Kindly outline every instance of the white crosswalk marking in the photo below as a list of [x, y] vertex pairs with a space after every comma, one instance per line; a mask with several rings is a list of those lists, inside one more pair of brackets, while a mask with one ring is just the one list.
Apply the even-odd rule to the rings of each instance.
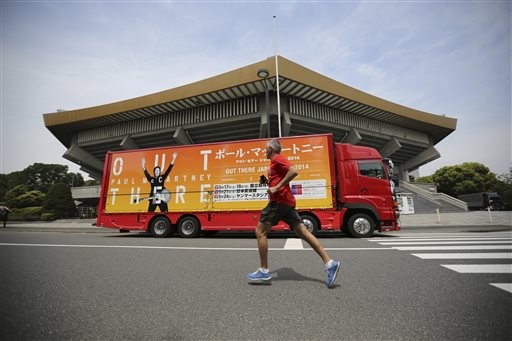
[[401, 245], [405, 244], [412, 245], [430, 245], [432, 244], [441, 245], [454, 244], [452, 245], [461, 244], [501, 244], [508, 245], [508, 244], [512, 245], [512, 241], [488, 240], [475, 240], [463, 241], [456, 240], [452, 241], [416, 241], [412, 242], [408, 241], [386, 242], [378, 243], [381, 245]]
[[512, 250], [512, 245], [459, 245], [453, 246], [407, 246], [403, 246], [392, 247], [395, 249], [404, 251], [425, 250]]
[[486, 253], [421, 253], [411, 254], [414, 256], [424, 259], [512, 259], [512, 253], [493, 253], [490, 252]]
[[455, 237], [452, 236], [444, 238], [441, 237], [437, 238], [415, 238], [405, 237], [395, 238], [389, 239], [387, 238], [383, 240], [383, 238], [371, 238], [367, 240], [377, 242], [403, 242], [403, 243], [419, 241], [463, 241], [468, 240], [466, 241], [477, 240], [477, 241], [484, 240], [500, 240], [511, 241], [512, 236], [498, 237]]
[[460, 273], [508, 273], [512, 274], [512, 264], [462, 264], [464, 265], [458, 264], [440, 264], [442, 266]]
[[512, 293], [512, 283], [490, 283], [490, 285], [494, 286], [501, 289], [505, 290], [511, 293]]
[[[466, 274], [503, 274], [507, 275], [512, 274], [512, 263], [503, 264], [503, 260], [512, 260], [512, 239], [512, 234], [509, 230], [503, 232], [487, 233], [481, 236], [468, 233], [456, 234], [448, 234], [438, 233], [415, 235], [410, 235], [405, 237], [389, 238], [369, 238], [368, 241], [377, 243], [380, 245], [390, 247], [395, 250], [406, 251], [419, 251], [411, 254], [416, 257], [427, 260], [442, 260], [441, 266], [456, 272]], [[488, 283], [492, 286], [508, 292], [512, 294], [512, 283]], [[478, 264], [460, 264], [461, 260], [470, 260], [474, 263], [475, 260], [479, 260]], [[451, 260], [458, 260], [458, 264], [447, 264]], [[495, 260], [502, 260], [498, 265]], [[443, 251], [442, 253], [433, 251]]]
[[450, 233], [400, 233], [400, 236], [386, 234], [384, 238], [380, 237], [369, 238], [369, 240], [377, 241], [380, 240], [399, 239], [403, 240], [408, 239], [420, 239], [431, 238], [435, 239], [446, 238], [465, 238], [485, 238], [483, 239], [492, 238], [512, 238], [512, 229], [511, 231], [493, 232], [492, 234], [488, 233]]
[[288, 238], [285, 243], [284, 248], [284, 249], [291, 250], [297, 250], [304, 249], [302, 242], [302, 240], [298, 238]]

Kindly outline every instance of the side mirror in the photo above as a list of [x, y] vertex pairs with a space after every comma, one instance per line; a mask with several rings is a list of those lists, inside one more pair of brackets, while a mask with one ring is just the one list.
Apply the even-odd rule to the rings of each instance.
[[393, 170], [394, 166], [394, 164], [392, 160], [388, 158], [386, 158], [383, 160], [387, 163], [386, 164], [390, 170]]

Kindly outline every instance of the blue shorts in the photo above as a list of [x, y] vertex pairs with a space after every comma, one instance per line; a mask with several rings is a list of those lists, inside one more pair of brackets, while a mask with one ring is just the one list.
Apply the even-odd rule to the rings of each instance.
[[298, 226], [298, 224], [302, 223], [302, 220], [294, 207], [279, 203], [273, 202], [269, 202], [267, 206], [263, 209], [260, 218], [260, 222], [264, 223], [268, 223], [273, 226], [278, 224], [278, 222], [282, 220], [289, 225], [292, 229]]

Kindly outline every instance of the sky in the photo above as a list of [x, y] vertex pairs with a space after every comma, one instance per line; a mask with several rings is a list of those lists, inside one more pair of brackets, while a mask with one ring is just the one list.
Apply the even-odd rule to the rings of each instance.
[[19, 171], [36, 162], [68, 165], [70, 172], [77, 172], [79, 167], [63, 158], [66, 149], [44, 126], [43, 115], [60, 109], [71, 110], [105, 104], [162, 91], [224, 73], [274, 56], [274, 42], [278, 54], [325, 76], [381, 98], [422, 111], [457, 119], [457, 129], [435, 146], [442, 157], [420, 168], [420, 176], [432, 175], [438, 168], [479, 161], [497, 175], [508, 173], [512, 165], [511, 116], [511, 57], [512, 31], [510, 1], [255, 1], [9, 1], [1, 0], [1, 64], [0, 173]]

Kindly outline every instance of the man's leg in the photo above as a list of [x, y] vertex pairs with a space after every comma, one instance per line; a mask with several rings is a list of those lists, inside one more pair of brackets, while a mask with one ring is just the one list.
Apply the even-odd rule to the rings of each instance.
[[270, 284], [272, 278], [268, 269], [268, 249], [267, 234], [271, 227], [271, 224], [264, 223], [260, 221], [257, 225], [255, 233], [257, 237], [258, 247], [260, 259], [260, 268], [256, 272], [248, 274], [247, 277], [250, 281], [250, 283], [263, 283]]
[[322, 259], [325, 263], [329, 262], [331, 259], [317, 238], [305, 227], [303, 223], [299, 223], [294, 229], [294, 230], [299, 237], [307, 242], [315, 251]]
[[268, 245], [267, 234], [271, 227], [269, 223], [264, 223], [260, 221], [257, 225], [255, 233], [257, 238], [258, 247], [260, 259], [260, 267], [264, 269], [268, 269]]
[[338, 272], [340, 268], [340, 262], [335, 260], [331, 259], [317, 238], [308, 230], [306, 228], [303, 223], [298, 223], [294, 228], [297, 235], [307, 242], [316, 252], [320, 256], [324, 262], [326, 266], [327, 276], [327, 286], [332, 287], [337, 276]]

